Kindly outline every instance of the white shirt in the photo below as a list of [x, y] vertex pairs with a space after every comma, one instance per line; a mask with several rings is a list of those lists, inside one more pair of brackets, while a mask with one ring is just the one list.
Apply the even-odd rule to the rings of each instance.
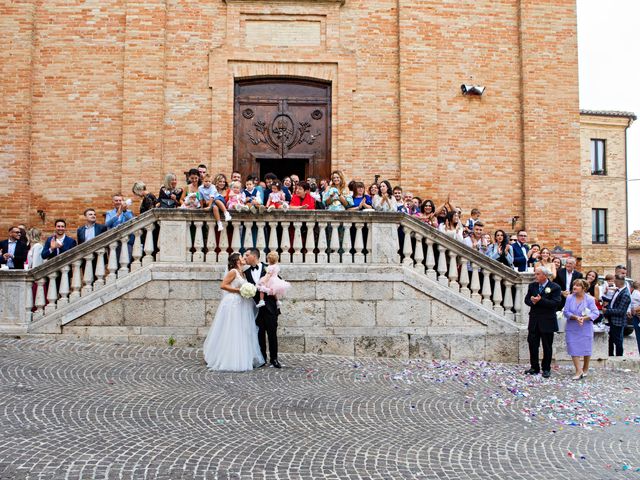
[[574, 269], [574, 271], [570, 273], [567, 270], [566, 273], [566, 290], [571, 291], [572, 291], [572, 283], [571, 285], [573, 273], [576, 271]]
[[28, 268], [31, 269], [39, 266], [43, 264], [44, 262], [41, 255], [43, 247], [42, 243], [35, 243], [30, 249], [28, 253], [27, 260]]
[[262, 263], [258, 263], [257, 265], [258, 269], [251, 269], [249, 270], [252, 277], [256, 285], [258, 284], [261, 277], [262, 267]]
[[11, 258], [7, 259], [7, 265], [10, 269], [14, 269], [13, 256], [15, 255], [15, 251], [17, 243], [17, 241], [13, 241], [9, 240], [8, 243], [8, 251], [5, 253], [9, 253], [11, 256]]
[[85, 241], [88, 241], [94, 238], [95, 238], [95, 224], [94, 224], [90, 226], [85, 226]]
[[617, 298], [617, 297], [623, 290], [627, 289], [626, 283], [625, 286], [618, 289], [615, 293], [611, 301], [610, 306], [613, 307]]
[[640, 307], [640, 291], [638, 290], [634, 290], [631, 294], [631, 302], [628, 311], [629, 312], [633, 315], [634, 315], [633, 310], [634, 312], [635, 308]]

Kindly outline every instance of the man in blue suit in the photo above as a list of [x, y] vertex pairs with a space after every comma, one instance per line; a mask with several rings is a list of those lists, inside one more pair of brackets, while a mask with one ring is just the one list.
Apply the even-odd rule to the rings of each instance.
[[623, 356], [624, 328], [628, 322], [626, 316], [631, 300], [630, 293], [624, 275], [617, 274], [614, 280], [617, 290], [608, 306], [603, 308], [603, 316], [608, 319], [610, 323], [609, 340], [608, 344], [609, 348], [609, 356], [614, 356], [614, 346], [616, 356]]
[[66, 221], [63, 219], [59, 219], [55, 221], [55, 234], [47, 239], [43, 247], [41, 255], [43, 259], [51, 259], [69, 250], [77, 245], [76, 241], [73, 238], [66, 236]]
[[528, 255], [529, 249], [528, 245], [526, 245], [527, 237], [527, 232], [524, 230], [519, 230], [517, 236], [517, 241], [512, 244], [513, 252], [513, 263], [514, 267], [517, 267], [519, 272], [525, 272], [527, 268]]
[[93, 208], [89, 208], [84, 211], [84, 215], [86, 219], [86, 224], [82, 226], [77, 229], [77, 240], [78, 244], [81, 244], [92, 239], [105, 232], [107, 229], [106, 225], [96, 223], [96, 213]]
[[108, 229], [116, 228], [118, 226], [134, 218], [134, 213], [127, 208], [130, 206], [130, 200], [125, 201], [120, 193], [112, 196], [114, 208], [106, 213], [106, 225]]
[[0, 242], [0, 264], [6, 264], [8, 269], [23, 269], [25, 261], [27, 260], [28, 248], [21, 240], [22, 233], [17, 226], [12, 226], [9, 230], [9, 239]]

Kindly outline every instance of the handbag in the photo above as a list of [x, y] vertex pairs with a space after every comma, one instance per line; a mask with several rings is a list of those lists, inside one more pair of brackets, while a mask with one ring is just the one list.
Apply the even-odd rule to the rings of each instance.
[[565, 332], [566, 330], [566, 318], [564, 315], [564, 308], [563, 310], [557, 311], [556, 314], [558, 326], [558, 332]]

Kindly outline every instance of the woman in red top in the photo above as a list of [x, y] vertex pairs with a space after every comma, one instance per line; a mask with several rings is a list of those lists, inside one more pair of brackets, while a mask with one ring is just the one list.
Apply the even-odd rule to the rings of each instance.
[[296, 187], [294, 195], [292, 195], [291, 201], [289, 207], [291, 209], [298, 209], [315, 210], [315, 199], [311, 196], [310, 191], [310, 185], [305, 181], [300, 181]]

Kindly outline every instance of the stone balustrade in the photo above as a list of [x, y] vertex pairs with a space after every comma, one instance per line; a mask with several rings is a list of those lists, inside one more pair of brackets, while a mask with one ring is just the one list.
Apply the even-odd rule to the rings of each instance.
[[74, 304], [79, 305], [96, 292], [154, 264], [205, 265], [209, 264], [226, 265], [229, 253], [254, 247], [263, 252], [278, 251], [282, 264], [302, 264], [329, 272], [334, 264], [370, 266], [392, 265], [406, 268], [464, 298], [468, 299], [511, 322], [524, 323], [526, 311], [523, 301], [526, 286], [531, 276], [517, 273], [467, 247], [413, 218], [402, 214], [372, 212], [280, 211], [261, 214], [237, 213], [221, 232], [217, 231], [215, 221], [209, 212], [155, 209], [57, 257], [30, 271], [1, 271], [0, 276], [0, 324], [6, 332], [26, 332], [34, 321], [41, 323], [49, 316]]

